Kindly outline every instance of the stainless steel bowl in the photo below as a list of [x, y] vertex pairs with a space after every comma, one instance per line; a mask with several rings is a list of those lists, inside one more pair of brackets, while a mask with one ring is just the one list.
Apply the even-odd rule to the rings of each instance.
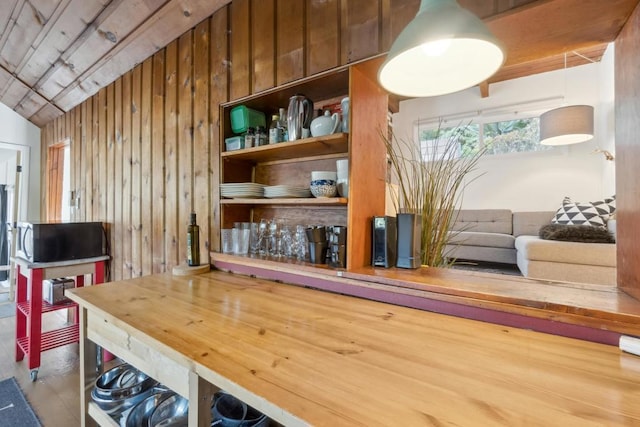
[[128, 364], [121, 364], [105, 372], [97, 379], [94, 390], [96, 396], [103, 399], [118, 400], [127, 398], [141, 393], [157, 385], [157, 382], [152, 378]]
[[121, 414], [138, 403], [146, 398], [153, 393], [153, 388], [158, 384], [155, 380], [127, 364], [122, 364], [111, 369], [103, 373], [97, 380], [95, 386], [92, 390], [91, 395], [93, 401], [104, 411], [111, 415]]
[[114, 416], [122, 413], [128, 409], [134, 406], [149, 396], [153, 391], [153, 389], [149, 389], [134, 395], [119, 399], [107, 398], [97, 395], [95, 387], [91, 393], [92, 400], [104, 411], [108, 414]]
[[160, 402], [151, 415], [148, 422], [148, 427], [180, 427], [188, 425], [188, 400], [177, 394], [175, 394]]
[[149, 396], [134, 406], [128, 414], [125, 420], [125, 427], [147, 427], [148, 425], [149, 419], [154, 410], [159, 406], [161, 402], [176, 394], [174, 392], [165, 390], [155, 390], [153, 394]]

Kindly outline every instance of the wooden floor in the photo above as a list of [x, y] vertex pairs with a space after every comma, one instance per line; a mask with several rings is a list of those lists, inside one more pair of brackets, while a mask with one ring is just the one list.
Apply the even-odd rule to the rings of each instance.
[[[44, 427], [72, 427], [80, 425], [79, 370], [78, 344], [72, 344], [47, 351], [42, 354], [42, 361], [36, 382], [31, 382], [25, 360], [16, 363], [14, 357], [15, 316], [0, 319], [0, 380], [15, 377]], [[48, 313], [43, 316], [43, 330], [47, 330], [62, 326], [66, 321], [66, 309], [56, 312]]]

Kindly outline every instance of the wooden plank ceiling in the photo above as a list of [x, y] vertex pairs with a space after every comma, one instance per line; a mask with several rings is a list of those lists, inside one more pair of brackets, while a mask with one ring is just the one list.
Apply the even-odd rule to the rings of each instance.
[[[80, 103], [191, 28], [231, 0], [2, 0], [0, 11], [0, 101], [38, 126], [42, 126]], [[491, 29], [506, 45], [508, 59], [503, 69], [490, 79], [490, 83], [562, 68], [566, 53], [568, 67], [591, 61], [599, 61], [608, 43], [613, 41], [640, 0], [496, 0], [507, 4], [511, 9], [498, 15], [487, 17], [487, 0], [459, 0], [460, 4], [485, 19]], [[378, 0], [395, 5], [405, 0]]]

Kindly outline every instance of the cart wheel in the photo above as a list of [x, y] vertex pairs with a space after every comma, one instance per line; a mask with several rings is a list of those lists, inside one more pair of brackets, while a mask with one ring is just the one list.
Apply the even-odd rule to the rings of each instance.
[[38, 370], [39, 369], [34, 369], [30, 371], [30, 378], [32, 382], [35, 382], [37, 380]]

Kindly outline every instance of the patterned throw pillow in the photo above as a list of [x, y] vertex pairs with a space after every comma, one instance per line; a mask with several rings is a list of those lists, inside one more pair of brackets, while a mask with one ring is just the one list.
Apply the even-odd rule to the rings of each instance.
[[577, 225], [588, 225], [600, 227], [606, 227], [606, 223], [610, 215], [615, 212], [615, 195], [600, 201], [590, 202], [573, 202], [569, 197], [565, 197], [563, 201], [562, 206], [556, 213], [552, 221], [553, 224]]

